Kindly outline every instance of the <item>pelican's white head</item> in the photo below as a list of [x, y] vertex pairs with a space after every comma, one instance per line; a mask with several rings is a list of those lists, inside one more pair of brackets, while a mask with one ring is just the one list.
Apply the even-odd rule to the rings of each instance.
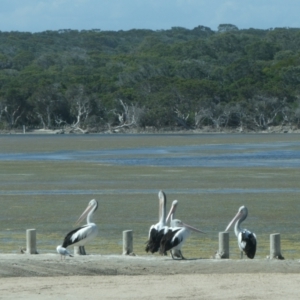
[[98, 207], [98, 202], [94, 199], [92, 199], [89, 203], [86, 209], [85, 210], [78, 219], [76, 223], [77, 224], [81, 223], [87, 216], [87, 223], [90, 223], [90, 218], [92, 214], [92, 213], [96, 211]]
[[176, 220], [173, 220], [174, 227], [180, 227], [184, 228], [197, 232], [205, 234], [204, 232], [198, 229], [197, 229], [194, 227], [184, 223], [180, 220], [178, 219], [174, 219]]
[[248, 210], [246, 206], [241, 206], [238, 211], [234, 218], [231, 221], [228, 225], [226, 229], [224, 230], [227, 231], [228, 231], [234, 223], [238, 221], [239, 219], [240, 221], [241, 222], [246, 219], [246, 218], [248, 214]]

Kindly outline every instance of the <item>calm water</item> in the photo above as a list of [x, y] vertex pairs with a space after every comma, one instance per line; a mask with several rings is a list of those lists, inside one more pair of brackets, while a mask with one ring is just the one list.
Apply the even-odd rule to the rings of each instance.
[[[105, 135], [75, 136], [48, 136], [0, 136], [0, 203], [2, 207], [0, 215], [1, 238], [5, 243], [5, 249], [0, 252], [16, 252], [19, 246], [24, 246], [24, 232], [26, 228], [38, 228], [41, 252], [54, 252], [56, 245], [60, 243], [90, 199], [95, 198], [99, 201], [100, 207], [94, 219], [99, 226], [99, 238], [87, 248], [93, 253], [109, 254], [121, 252], [122, 230], [133, 229], [135, 245], [134, 251], [141, 255], [145, 254], [143, 250], [150, 225], [157, 222], [157, 194], [160, 189], [164, 190], [168, 197], [168, 210], [173, 199], [179, 199], [178, 217], [184, 221], [207, 232], [205, 236], [192, 235], [184, 249], [187, 257], [210, 257], [218, 247], [218, 232], [223, 230], [236, 212], [239, 206], [244, 204], [248, 206], [249, 212], [245, 227], [256, 232], [259, 242], [257, 257], [264, 258], [268, 253], [269, 233], [282, 232], [283, 256], [290, 258], [300, 258], [299, 212], [300, 178], [300, 140], [297, 136], [277, 135], [248, 135], [153, 135], [109, 136]], [[234, 236], [232, 235], [231, 251], [237, 258], [239, 254]]]

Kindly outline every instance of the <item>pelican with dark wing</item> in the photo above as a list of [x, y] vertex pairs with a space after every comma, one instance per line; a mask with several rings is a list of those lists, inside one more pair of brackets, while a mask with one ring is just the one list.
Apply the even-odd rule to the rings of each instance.
[[81, 255], [86, 255], [84, 247], [85, 245], [96, 237], [98, 233], [98, 229], [96, 224], [92, 222], [92, 217], [93, 213], [97, 210], [98, 204], [98, 202], [94, 199], [89, 202], [89, 203], [86, 209], [79, 218], [76, 223], [77, 224], [81, 223], [83, 219], [87, 218], [87, 224], [75, 229], [68, 233], [64, 239], [62, 246], [64, 248], [66, 248], [71, 245], [75, 246], [79, 246], [79, 250]]
[[[184, 258], [181, 252], [181, 248], [189, 235], [190, 235], [192, 231], [198, 232], [200, 233], [204, 233], [204, 232], [184, 223], [181, 221], [177, 219], [176, 218], [173, 222], [174, 227], [168, 229], [168, 230], [164, 235], [161, 240], [160, 245], [160, 254], [162, 254], [169, 250], [173, 250], [179, 253], [181, 259], [185, 259]], [[171, 251], [172, 258], [175, 259], [174, 254], [173, 256], [173, 251]]]
[[235, 226], [234, 228], [235, 234], [238, 240], [238, 244], [239, 248], [241, 251], [241, 258], [243, 257], [243, 253], [245, 253], [246, 254], [248, 258], [253, 259], [255, 255], [256, 251], [257, 243], [256, 235], [250, 231], [246, 229], [242, 229], [241, 227], [241, 223], [246, 219], [248, 214], [248, 210], [245, 206], [241, 206], [238, 211], [236, 215], [229, 224], [225, 230], [226, 231], [228, 231], [235, 222]]
[[163, 191], [159, 191], [158, 195], [159, 201], [159, 222], [149, 228], [148, 241], [145, 243], [147, 244], [145, 249], [147, 253], [148, 252], [154, 253], [159, 251], [160, 243], [161, 240], [164, 234], [167, 232], [168, 228], [166, 225], [166, 203], [167, 201], [165, 193]]

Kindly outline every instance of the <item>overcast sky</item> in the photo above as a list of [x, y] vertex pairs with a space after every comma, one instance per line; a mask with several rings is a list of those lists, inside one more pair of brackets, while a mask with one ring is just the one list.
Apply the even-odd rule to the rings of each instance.
[[111, 30], [150, 29], [154, 30], [167, 29], [176, 26], [184, 27], [190, 29], [201, 25], [209, 27], [213, 30], [217, 30], [219, 24], [229, 23], [235, 25], [240, 29], [256, 28], [263, 29], [278, 27], [295, 27], [300, 28], [300, 1], [296, 0], [0, 0], [0, 31], [21, 31], [38, 32], [49, 30], [69, 29], [86, 30], [92, 29]]

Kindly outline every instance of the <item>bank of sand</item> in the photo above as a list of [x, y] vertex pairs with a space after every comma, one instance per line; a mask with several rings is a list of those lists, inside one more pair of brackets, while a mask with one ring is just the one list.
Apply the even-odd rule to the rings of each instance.
[[0, 299], [58, 299], [113, 299], [299, 299], [300, 285], [300, 260], [275, 260], [261, 259], [247, 260], [188, 259], [183, 261], [173, 261], [170, 257], [148, 256], [124, 256], [112, 255], [108, 256], [95, 255], [79, 256], [61, 261], [58, 255], [54, 254], [26, 255], [10, 254], [1, 254], [0, 259]]

